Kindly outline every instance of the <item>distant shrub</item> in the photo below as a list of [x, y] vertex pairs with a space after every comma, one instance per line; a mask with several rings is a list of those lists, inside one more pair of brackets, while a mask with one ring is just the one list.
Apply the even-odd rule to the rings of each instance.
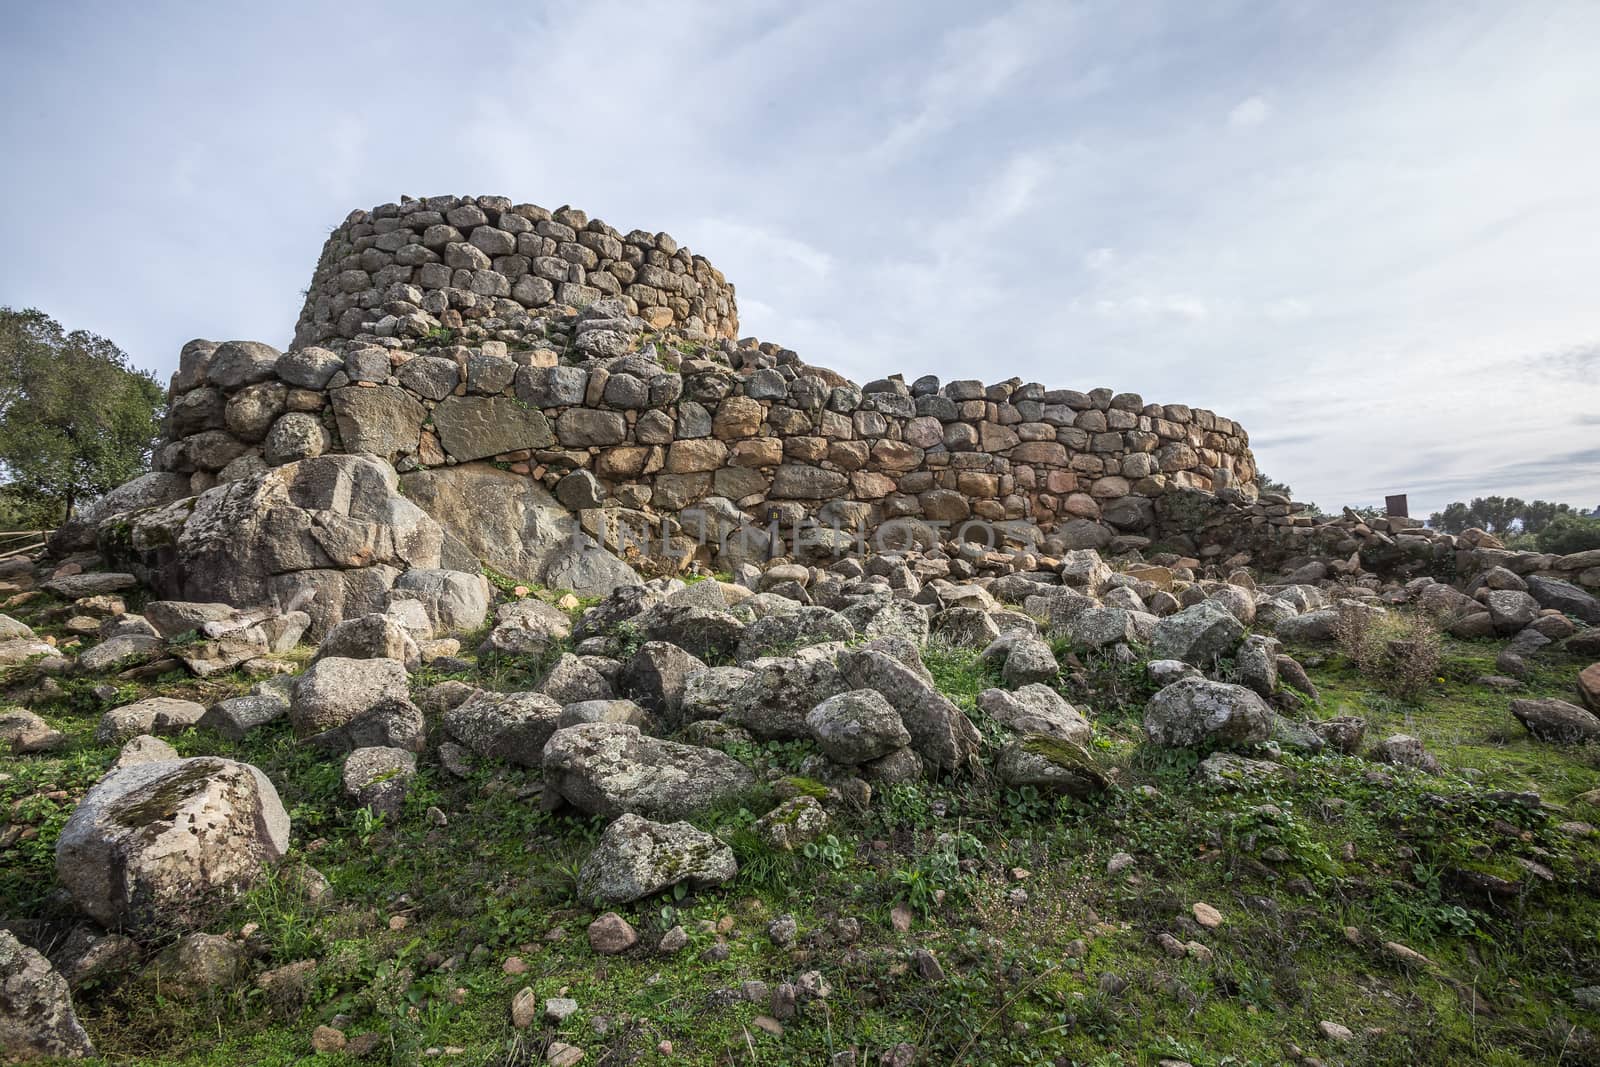
[[1566, 555], [1600, 548], [1600, 519], [1573, 515], [1564, 515], [1553, 520], [1537, 534], [1538, 550], [1548, 553]]
[[1425, 693], [1438, 675], [1441, 663], [1441, 637], [1435, 622], [1425, 616], [1393, 612], [1381, 613], [1359, 606], [1346, 604], [1342, 607], [1335, 633], [1340, 648], [1360, 672], [1393, 696], [1414, 702]]

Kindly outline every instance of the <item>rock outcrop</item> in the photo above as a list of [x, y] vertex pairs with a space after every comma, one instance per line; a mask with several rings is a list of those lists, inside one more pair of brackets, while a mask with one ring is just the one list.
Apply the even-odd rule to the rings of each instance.
[[423, 510], [400, 494], [398, 478], [391, 466], [366, 455], [329, 455], [270, 468], [163, 507], [105, 518], [98, 527], [99, 548], [107, 559], [125, 563], [151, 587], [169, 599], [220, 602], [243, 607], [294, 601], [303, 590], [315, 594], [306, 606], [316, 636], [347, 617], [383, 611], [394, 580], [407, 568], [439, 568], [443, 531]]

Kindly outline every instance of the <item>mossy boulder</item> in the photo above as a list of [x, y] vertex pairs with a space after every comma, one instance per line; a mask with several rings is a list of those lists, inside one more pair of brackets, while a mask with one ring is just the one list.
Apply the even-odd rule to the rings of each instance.
[[700, 887], [725, 883], [736, 874], [737, 866], [732, 850], [714, 837], [685, 822], [661, 823], [626, 813], [613, 821], [581, 868], [578, 883], [580, 896], [606, 904], [622, 904], [645, 898], [679, 883]]
[[995, 773], [1006, 785], [1013, 787], [1031, 786], [1043, 792], [1068, 795], [1086, 799], [1103, 793], [1111, 783], [1087, 749], [1071, 741], [1042, 735], [1030, 735], [1008, 744], [996, 756]]
[[89, 791], [63, 828], [56, 847], [56, 874], [78, 908], [107, 928], [157, 929], [181, 928], [204, 918], [205, 906], [246, 888], [287, 852], [290, 820], [272, 783], [255, 767], [213, 756], [130, 765], [111, 772]]

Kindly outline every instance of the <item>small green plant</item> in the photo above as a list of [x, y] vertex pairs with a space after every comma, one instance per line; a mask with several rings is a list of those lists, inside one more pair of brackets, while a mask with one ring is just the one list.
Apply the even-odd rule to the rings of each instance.
[[881, 814], [885, 826], [891, 830], [898, 828], [924, 829], [934, 824], [930, 800], [918, 786], [910, 784], [890, 786], [884, 793]]
[[618, 644], [615, 658], [626, 661], [632, 657], [646, 641], [645, 635], [632, 620], [624, 620], [616, 625], [613, 630], [613, 635], [617, 640]]
[[491, 584], [502, 594], [509, 597], [517, 595], [514, 591], [519, 588], [531, 588], [528, 583], [523, 582], [484, 564], [481, 569], [483, 574]]
[[893, 879], [910, 905], [925, 915], [931, 914], [933, 909], [953, 897], [960, 899], [966, 897], [972, 878], [963, 871], [963, 860], [979, 861], [986, 853], [986, 847], [972, 833], [939, 833], [929, 850], [913, 858], [910, 864], [895, 869]]
[[1048, 816], [1053, 806], [1047, 798], [1042, 797], [1035, 786], [1025, 785], [1017, 788], [1010, 788], [1005, 791], [1003, 809], [1014, 824], [1021, 825], [1038, 822]]
[[363, 849], [369, 847], [372, 839], [384, 826], [386, 820], [384, 815], [374, 813], [370, 807], [363, 806], [354, 810], [350, 818], [351, 830]]
[[846, 863], [846, 855], [844, 847], [836, 835], [828, 834], [822, 839], [804, 843], [803, 853], [806, 858], [824, 863], [836, 870], [842, 870]]

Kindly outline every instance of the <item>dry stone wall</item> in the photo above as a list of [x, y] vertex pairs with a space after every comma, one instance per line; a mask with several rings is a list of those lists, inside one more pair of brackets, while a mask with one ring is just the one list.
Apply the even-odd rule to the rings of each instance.
[[733, 287], [706, 259], [690, 253], [666, 233], [622, 232], [569, 206], [551, 210], [501, 197], [438, 196], [353, 211], [325, 243], [295, 331], [295, 348], [362, 340], [410, 345], [448, 332], [464, 339], [516, 340], [537, 318], [613, 296], [656, 329], [670, 328], [687, 337], [735, 338], [739, 327]]
[[[332, 452], [379, 457], [400, 471], [402, 488], [446, 528], [444, 555], [465, 567], [471, 556], [519, 576], [542, 581], [543, 548], [578, 529], [616, 551], [649, 530], [645, 551], [686, 563], [702, 538], [717, 544], [742, 526], [741, 551], [762, 556], [777, 546], [748, 536], [749, 527], [792, 530], [808, 521], [846, 531], [877, 530], [892, 520], [920, 520], [948, 537], [970, 521], [1001, 525], [1005, 537], [1057, 536], [1066, 547], [1134, 546], [1161, 533], [1157, 502], [1174, 491], [1218, 494], [1243, 507], [1255, 501], [1255, 467], [1246, 432], [1231, 419], [1189, 405], [1148, 403], [1137, 394], [1050, 388], [1038, 382], [884, 378], [859, 386], [770, 342], [735, 341], [732, 290], [710, 266], [663, 235], [617, 233], [571, 209], [550, 213], [501, 198], [414, 200], [354, 214], [329, 238], [294, 345], [287, 353], [258, 342], [190, 342], [172, 382], [166, 439], [155, 454], [163, 495], [184, 478], [191, 493]], [[559, 288], [535, 309], [495, 292], [555, 273], [557, 260], [572, 269]], [[813, 530], [811, 548], [841, 548], [849, 539]]]
[[168, 440], [157, 452], [158, 470], [189, 476], [191, 492], [332, 451], [379, 456], [406, 474], [472, 465], [519, 477], [554, 496], [607, 542], [615, 538], [607, 518], [657, 529], [661, 518], [765, 523], [775, 510], [787, 527], [804, 516], [855, 529], [906, 516], [955, 526], [969, 519], [1065, 527], [1086, 544], [1152, 529], [1157, 499], [1173, 489], [1244, 489], [1255, 475], [1247, 437], [1238, 424], [1203, 409], [1146, 403], [1137, 395], [1048, 389], [1037, 383], [882, 379], [860, 387], [798, 361], [778, 362], [756, 348], [735, 351], [743, 366], [652, 347], [612, 356], [582, 354], [632, 346], [640, 331], [601, 302], [578, 323], [573, 351], [507, 348], [502, 341], [429, 350], [354, 348], [342, 355], [316, 346], [283, 354], [257, 342], [190, 343], [174, 385]]

